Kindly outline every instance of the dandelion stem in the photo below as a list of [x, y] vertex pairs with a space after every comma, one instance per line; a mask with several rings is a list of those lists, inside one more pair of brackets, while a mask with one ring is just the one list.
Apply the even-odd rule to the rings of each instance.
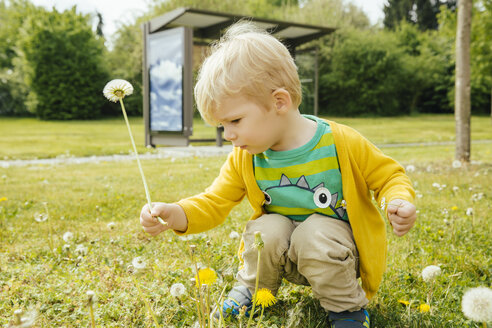
[[265, 307], [263, 305], [262, 308], [259, 320], [256, 328], [260, 328], [260, 326], [264, 312]]
[[[152, 208], [152, 205], [150, 195], [147, 184], [142, 167], [140, 162], [139, 157], [131, 130], [130, 126], [124, 105], [122, 98], [119, 98], [120, 103], [123, 114], [127, 127], [133, 148], [136, 158], [137, 163], [140, 173], [144, 187], [148, 204], [149, 208], [149, 212]], [[157, 217], [157, 218], [161, 224], [166, 225], [168, 224], [159, 217]]]
[[53, 252], [53, 241], [52, 234], [51, 221], [49, 215], [49, 211], [46, 203], [43, 203], [46, 213], [48, 229], [48, 243], [51, 251]]
[[258, 247], [257, 270], [255, 285], [255, 290], [254, 290], [252, 307], [249, 318], [247, 326], [247, 328], [249, 328], [251, 325], [255, 309], [256, 301], [257, 297], [257, 293], [259, 281], [259, 275], [260, 261], [261, 249], [262, 248]]
[[189, 246], [191, 260], [195, 268], [196, 280], [195, 288], [196, 287], [195, 293], [197, 293], [197, 297], [195, 297], [197, 301], [198, 316], [199, 318], [200, 327], [205, 327], [206, 319], [202, 317], [205, 315], [202, 315], [203, 305], [202, 307], [203, 301], [201, 291], [201, 284], [198, 267], [193, 255], [194, 251], [194, 246], [190, 245], [190, 248]]
[[89, 311], [91, 319], [91, 324], [92, 328], [95, 328], [96, 327], [95, 323], [95, 319], [93, 310], [93, 306], [92, 302], [90, 302], [89, 307]]
[[136, 279], [133, 276], [134, 283], [138, 291], [140, 298], [143, 300], [148, 311], [151, 315], [153, 319], [154, 323], [156, 327], [160, 328], [157, 318], [151, 307], [149, 302], [148, 301], [144, 296]]

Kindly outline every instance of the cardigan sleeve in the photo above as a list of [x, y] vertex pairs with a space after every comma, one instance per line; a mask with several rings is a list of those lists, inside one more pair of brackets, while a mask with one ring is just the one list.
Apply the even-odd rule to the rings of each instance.
[[188, 222], [188, 230], [182, 234], [190, 234], [197, 233], [214, 228], [225, 221], [226, 217], [234, 206], [241, 202], [245, 195], [245, 185], [242, 178], [237, 169], [239, 156], [236, 151], [232, 151], [229, 155], [226, 161], [223, 165], [218, 176], [213, 182], [203, 193], [187, 198], [181, 200], [176, 203], [184, 209]]
[[404, 169], [397, 161], [386, 155], [378, 148], [354, 129], [346, 127], [346, 134], [347, 142], [351, 149], [351, 153], [355, 157], [356, 161], [369, 189], [374, 191], [374, 196], [378, 204], [387, 203], [395, 199], [402, 199], [413, 203], [415, 194], [411, 181], [405, 173]]

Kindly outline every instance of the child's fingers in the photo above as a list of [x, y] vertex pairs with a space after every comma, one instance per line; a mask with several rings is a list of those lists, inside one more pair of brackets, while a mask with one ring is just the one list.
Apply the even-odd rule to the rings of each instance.
[[144, 231], [152, 236], [156, 236], [157, 235], [164, 230], [160, 227], [162, 227], [162, 225], [158, 224], [151, 227], [147, 227], [145, 226], [143, 227]]

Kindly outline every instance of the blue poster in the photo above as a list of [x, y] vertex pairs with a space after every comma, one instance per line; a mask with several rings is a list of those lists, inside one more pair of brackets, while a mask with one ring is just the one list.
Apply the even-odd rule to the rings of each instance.
[[176, 29], [167, 30], [150, 35], [148, 45], [148, 59], [150, 83], [150, 131], [177, 131], [181, 132], [183, 129], [183, 83], [184, 41], [184, 28], [174, 28]]

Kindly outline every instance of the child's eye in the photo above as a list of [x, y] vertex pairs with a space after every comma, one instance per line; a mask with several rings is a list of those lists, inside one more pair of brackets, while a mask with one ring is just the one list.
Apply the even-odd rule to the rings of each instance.
[[232, 123], [240, 123], [238, 122], [242, 119], [239, 118], [237, 119], [235, 119], [230, 122]]

